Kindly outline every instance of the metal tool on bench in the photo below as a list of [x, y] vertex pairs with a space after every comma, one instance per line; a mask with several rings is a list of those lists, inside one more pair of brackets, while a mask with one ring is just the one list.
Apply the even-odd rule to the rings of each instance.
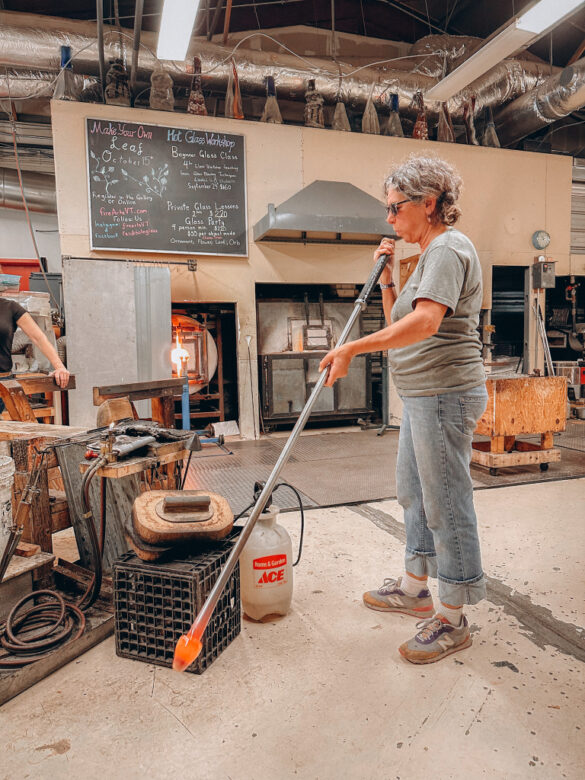
[[111, 424], [109, 428], [103, 432], [99, 440], [88, 445], [85, 457], [90, 460], [102, 456], [110, 463], [126, 457], [157, 442], [170, 442], [186, 440], [185, 432], [161, 428], [157, 423], [133, 421], [117, 424]]
[[[249, 518], [231, 552], [216, 582], [187, 634], [181, 636], [175, 648], [173, 669], [183, 671], [194, 662], [202, 648], [201, 639], [223, 590], [256, 523], [274, 489], [281, 471], [287, 462], [295, 443], [303, 429], [327, 377], [329, 369], [325, 368], [321, 373], [281, 453], [258, 498]], [[362, 310], [366, 308], [369, 297], [387, 263], [387, 255], [382, 255], [378, 260], [354, 305], [353, 310], [336, 346], [344, 345]]]
[[112, 433], [108, 433], [101, 441], [89, 445], [85, 455], [86, 459], [93, 459], [101, 456], [105, 457], [107, 463], [111, 463], [128, 456], [156, 442], [156, 439], [152, 436], [131, 437], [123, 434], [117, 436]]

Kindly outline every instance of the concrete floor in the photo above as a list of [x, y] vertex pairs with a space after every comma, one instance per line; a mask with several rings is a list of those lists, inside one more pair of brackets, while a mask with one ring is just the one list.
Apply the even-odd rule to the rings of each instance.
[[[585, 573], [583, 567], [585, 479], [475, 491], [490, 598], [466, 611], [474, 632], [474, 646], [437, 664], [419, 667], [403, 661], [395, 648], [414, 632], [414, 619], [371, 612], [361, 605], [361, 593], [402, 570], [402, 527], [399, 506], [394, 502], [308, 511], [303, 559], [297, 569], [292, 613], [278, 622], [263, 624], [244, 623], [242, 633], [201, 677], [115, 657], [113, 637], [0, 708], [0, 777], [9, 780], [24, 778], [185, 778], [251, 780], [279, 778], [370, 778], [410, 780], [480, 777], [499, 778], [583, 778], [585, 774], [585, 603]], [[296, 535], [298, 516], [287, 513], [283, 522]]]

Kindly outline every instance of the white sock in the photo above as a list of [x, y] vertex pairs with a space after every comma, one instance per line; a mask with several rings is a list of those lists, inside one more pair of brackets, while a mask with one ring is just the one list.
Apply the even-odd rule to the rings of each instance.
[[426, 586], [426, 579], [423, 581], [412, 576], [409, 572], [405, 571], [402, 577], [400, 589], [407, 595], [412, 596], [417, 596]]
[[445, 617], [450, 624], [456, 627], [460, 625], [462, 619], [463, 613], [463, 606], [453, 608], [453, 607], [448, 606], [441, 602], [440, 607], [439, 614]]

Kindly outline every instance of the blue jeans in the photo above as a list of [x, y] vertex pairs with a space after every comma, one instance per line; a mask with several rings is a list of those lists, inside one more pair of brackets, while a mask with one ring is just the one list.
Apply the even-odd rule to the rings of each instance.
[[404, 407], [400, 432], [396, 475], [397, 479], [397, 499], [403, 508], [406, 531], [405, 569], [416, 576], [438, 577], [440, 601], [450, 605], [475, 604], [486, 596], [473, 498], [473, 492], [470, 468], [472, 437], [479, 419], [486, 408], [487, 394], [484, 384], [463, 392], [419, 397], [402, 397]]

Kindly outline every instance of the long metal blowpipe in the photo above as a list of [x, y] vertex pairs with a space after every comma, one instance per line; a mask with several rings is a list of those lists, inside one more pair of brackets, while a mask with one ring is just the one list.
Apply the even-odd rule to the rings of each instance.
[[[181, 672], [188, 668], [197, 658], [202, 648], [202, 637], [222, 592], [234, 568], [259, 516], [262, 512], [283, 468], [286, 464], [293, 448], [306, 423], [317, 398], [326, 380], [329, 368], [325, 368], [321, 373], [267, 481], [218, 578], [187, 634], [181, 636], [176, 645], [173, 663], [173, 669]], [[365, 309], [370, 295], [387, 263], [387, 255], [381, 255], [356, 301], [352, 312], [338, 341], [336, 346], [344, 345], [361, 311]]]

